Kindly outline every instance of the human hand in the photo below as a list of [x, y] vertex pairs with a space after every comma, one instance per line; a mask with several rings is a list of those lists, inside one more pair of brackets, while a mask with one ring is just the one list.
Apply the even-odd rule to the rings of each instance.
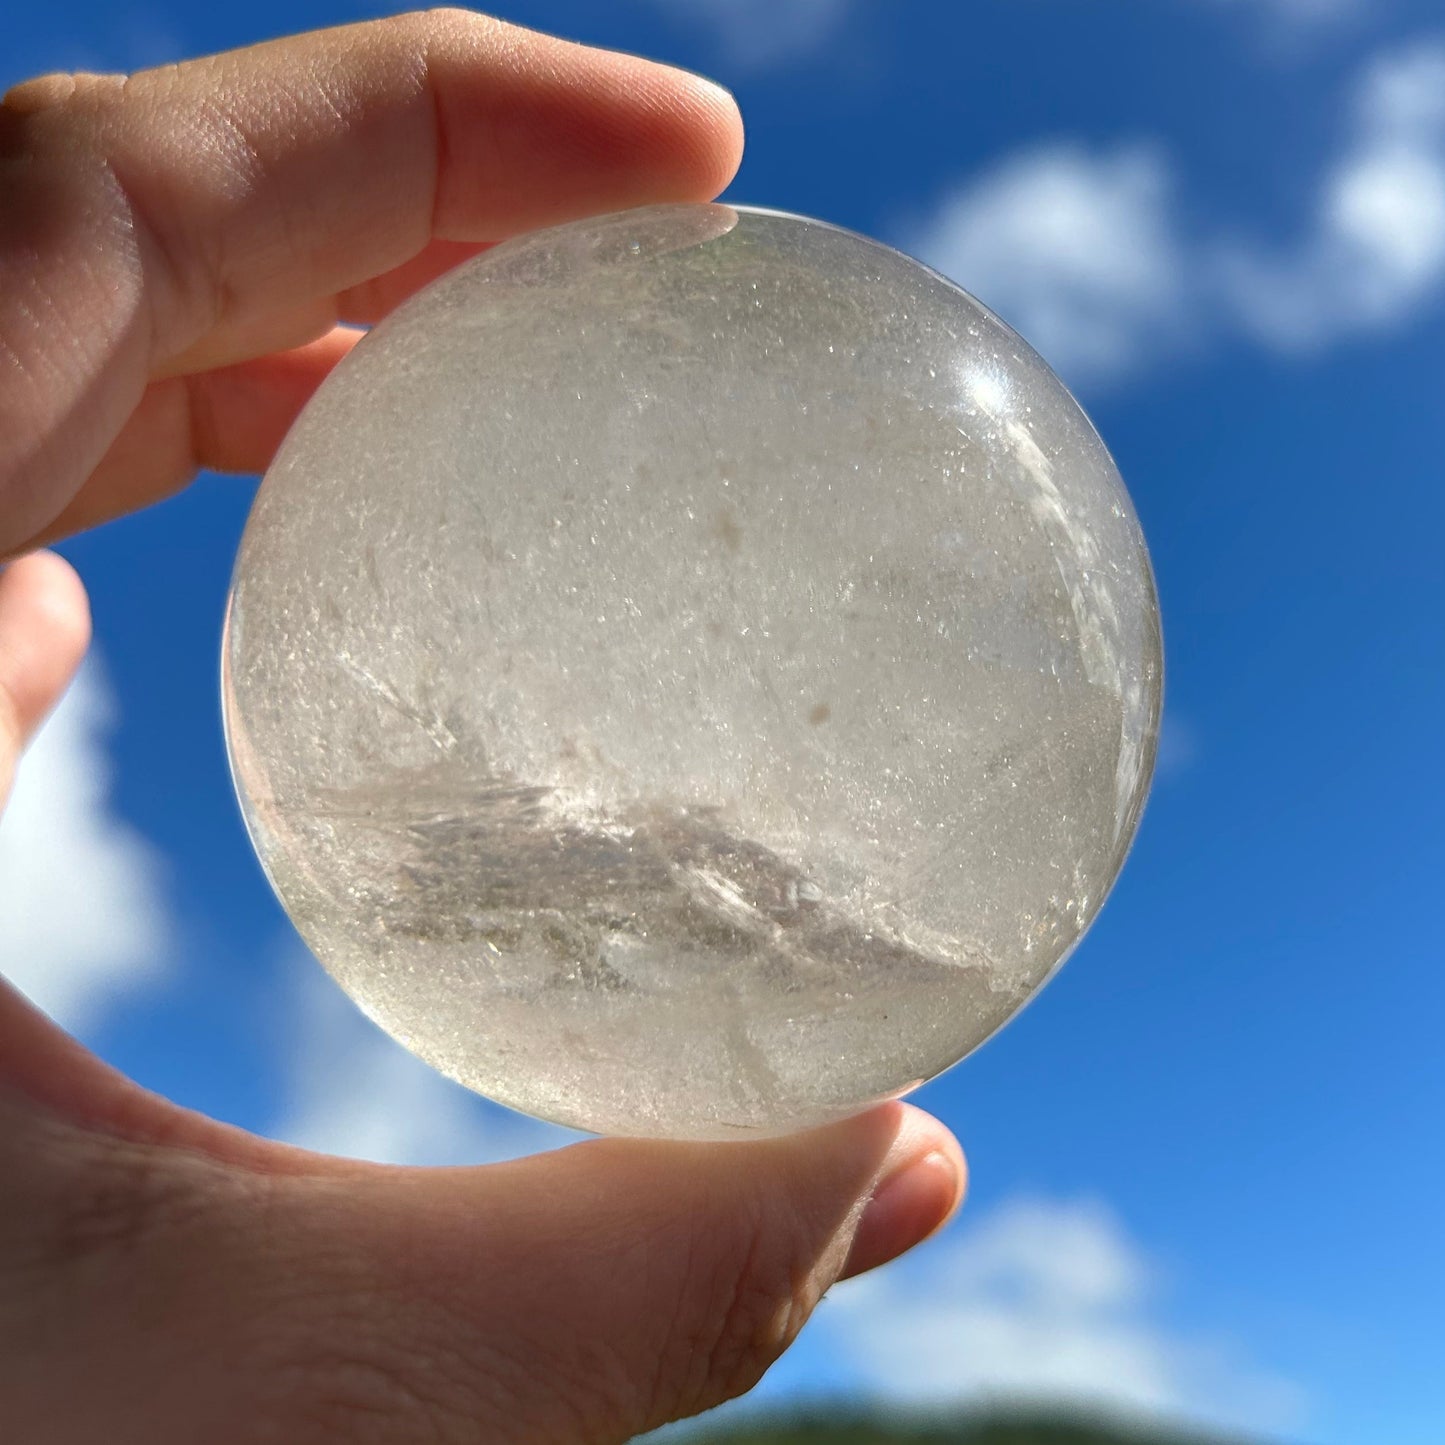
[[[751, 1388], [835, 1279], [888, 1261], [943, 1223], [962, 1194], [963, 1158], [942, 1126], [903, 1104], [788, 1140], [710, 1146], [598, 1140], [515, 1163], [474, 1169], [400, 1170], [325, 1158], [256, 1139], [150, 1096], [66, 1038], [15, 994], [0, 990], [0, 1421], [23, 1445], [475, 1442], [618, 1441]], [[204, 469], [260, 471], [299, 408], [357, 335], [339, 323], [367, 323], [480, 245], [533, 226], [659, 200], [710, 199], [733, 174], [742, 140], [732, 99], [692, 77], [636, 59], [582, 49], [460, 12], [436, 12], [307, 36], [131, 77], [44, 77], [13, 90], [0, 111], [0, 556], [21, 556], [0, 575], [0, 798], [22, 746], [73, 674], [89, 638], [85, 596], [69, 566], [35, 546], [161, 498]]]

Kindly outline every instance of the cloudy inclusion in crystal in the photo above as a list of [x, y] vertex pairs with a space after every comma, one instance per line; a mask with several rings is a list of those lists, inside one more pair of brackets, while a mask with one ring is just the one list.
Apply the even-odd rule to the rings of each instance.
[[884, 247], [818, 222], [720, 204], [647, 208], [523, 236], [463, 266], [412, 299], [361, 343], [306, 407], [260, 489], [238, 559], [224, 646], [224, 706], [234, 771], [250, 831], [281, 900], [319, 959], [376, 1022], [450, 1076], [512, 1107], [593, 1131], [698, 1138], [774, 1133], [824, 1122], [901, 1092], [956, 1062], [1017, 1011], [1072, 948], [1115, 880], [1136, 825], [1152, 770], [1162, 681], [1157, 611], [1146, 551], [1118, 473], [1085, 416], [1039, 357], [981, 306], [937, 275]]

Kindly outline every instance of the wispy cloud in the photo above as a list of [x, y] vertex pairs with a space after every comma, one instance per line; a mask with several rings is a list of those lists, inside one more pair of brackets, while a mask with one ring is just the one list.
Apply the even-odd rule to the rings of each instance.
[[481, 1164], [555, 1148], [578, 1137], [570, 1131], [517, 1115], [484, 1101], [437, 1073], [371, 1024], [299, 945], [287, 967], [294, 975], [294, 993], [286, 1014], [289, 1034], [282, 1040], [288, 1099], [283, 1113], [265, 1132], [280, 1140], [327, 1153], [385, 1163], [417, 1165]]
[[683, 17], [706, 29], [720, 46], [724, 62], [743, 68], [764, 68], [815, 53], [834, 35], [852, 7], [852, 0], [654, 0], [655, 5], [671, 14]]
[[1310, 348], [1348, 335], [1402, 324], [1445, 284], [1445, 45], [1444, 41], [1399, 52], [1376, 61], [1364, 74], [1355, 98], [1352, 136], [1344, 153], [1324, 179], [1312, 226], [1294, 246], [1273, 250], [1237, 240], [1223, 247], [1220, 281], [1243, 327], [1263, 341], [1288, 349]]
[[11, 982], [66, 1028], [82, 1036], [93, 1033], [115, 1001], [158, 982], [166, 973], [171, 927], [158, 853], [115, 813], [111, 802], [105, 738], [116, 712], [97, 659], [93, 655], [22, 761], [10, 803], [0, 824], [0, 969]]
[[1212, 338], [1238, 336], [1275, 350], [1297, 353], [1409, 322], [1445, 290], [1445, 41], [1429, 40], [1375, 59], [1358, 80], [1342, 151], [1322, 176], [1312, 213], [1297, 240], [1281, 246], [1238, 232], [1189, 232], [1179, 217], [1179, 179], [1159, 149], [1134, 143], [1100, 151], [1055, 143], [1023, 152], [943, 197], [928, 220], [900, 237], [903, 245], [966, 287], [1022, 332], [1069, 381], [1095, 386]]
[[1131, 368], [1147, 349], [1179, 328], [1184, 310], [1184, 255], [1172, 228], [1172, 179], [1159, 152], [1142, 146], [1095, 154], [1073, 144], [1043, 147], [1012, 158], [942, 202], [935, 214], [907, 243], [909, 250], [971, 291], [1013, 325], [1064, 374], [1109, 377]]
[[833, 1348], [846, 1353], [863, 1388], [879, 1398], [922, 1408], [988, 1400], [1064, 1402], [1187, 1418], [1216, 1426], [1254, 1431], [1292, 1430], [1301, 1424], [1305, 1401], [1297, 1386], [1244, 1363], [1229, 1343], [1183, 1336], [1166, 1326], [1156, 1305], [1160, 1273], [1110, 1210], [1098, 1202], [1018, 1198], [884, 1271], [835, 1289], [816, 1319]]

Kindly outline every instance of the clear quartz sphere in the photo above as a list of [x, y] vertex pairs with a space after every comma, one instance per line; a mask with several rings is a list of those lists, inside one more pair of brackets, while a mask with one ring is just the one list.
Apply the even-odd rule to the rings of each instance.
[[904, 1092], [959, 1060], [1019, 1010], [1072, 949], [1113, 884], [1133, 835], [1152, 771], [1161, 696], [1161, 641], [1152, 575], [1137, 521], [1112, 461], [1079, 406], [1031, 348], [967, 294], [904, 255], [832, 226], [780, 213], [703, 204], [651, 207], [545, 230], [503, 244], [432, 284], [376, 328], [324, 384], [291, 431], [258, 493], [237, 562], [223, 649], [224, 709], [234, 774], [252, 837], [276, 890], [309, 946], [368, 1016], [444, 1073], [511, 1107], [591, 1131], [697, 1139], [783, 1132], [822, 1123]]

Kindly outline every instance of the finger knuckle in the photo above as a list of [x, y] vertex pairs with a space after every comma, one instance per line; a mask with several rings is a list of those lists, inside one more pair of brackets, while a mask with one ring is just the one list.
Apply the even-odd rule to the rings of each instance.
[[29, 79], [11, 88], [0, 103], [11, 118], [16, 120], [50, 114], [79, 114], [94, 106], [104, 104], [120, 92], [124, 84], [124, 76], [78, 72], [53, 72]]
[[100, 150], [116, 109], [122, 104], [128, 82], [124, 74], [51, 73], [23, 82], [10, 90], [0, 102], [0, 132], [4, 152], [44, 162], [50, 170], [86, 169]]
[[207, 1194], [190, 1167], [177, 1167], [170, 1150], [122, 1139], [68, 1132], [55, 1140], [47, 1168], [32, 1170], [32, 1179], [45, 1189], [46, 1206], [35, 1213], [31, 1236], [33, 1257], [42, 1268], [73, 1270], [97, 1255], [112, 1257], [141, 1253], [146, 1246], [183, 1231], [207, 1209]]
[[460, 6], [444, 6], [434, 6], [424, 12], [426, 23], [438, 27], [448, 27], [476, 33], [491, 33], [503, 28], [503, 23], [492, 17], [472, 11]]
[[463, 45], [487, 42], [511, 29], [501, 21], [460, 7], [441, 6], [397, 17], [391, 22], [408, 40], [423, 49], [439, 44], [453, 43]]
[[78, 77], [67, 73], [50, 73], [23, 81], [8, 90], [0, 103], [9, 118], [16, 120], [45, 112], [65, 103], [74, 92]]
[[0, 192], [0, 283], [15, 291], [38, 272], [46, 255], [75, 256], [77, 245], [105, 232], [115, 217], [116, 202], [104, 152], [105, 137], [113, 127], [111, 113], [123, 94], [124, 76], [58, 75], [43, 76], [12, 89], [0, 103], [0, 163]]

